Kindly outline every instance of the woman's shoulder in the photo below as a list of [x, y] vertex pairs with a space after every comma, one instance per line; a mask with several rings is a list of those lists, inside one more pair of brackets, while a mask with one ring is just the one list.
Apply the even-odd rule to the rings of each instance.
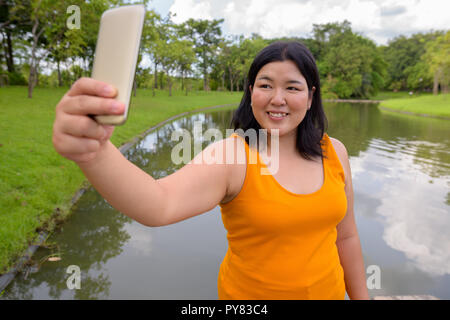
[[344, 170], [346, 178], [347, 176], [348, 178], [350, 171], [350, 167], [347, 149], [346, 148], [344, 144], [339, 140], [335, 138], [331, 137], [329, 137], [329, 139], [337, 155]]
[[328, 136], [330, 141], [331, 141], [333, 147], [337, 154], [338, 154], [339, 158], [341, 158], [341, 156], [345, 158], [348, 158], [347, 150], [344, 144], [339, 140], [335, 138]]

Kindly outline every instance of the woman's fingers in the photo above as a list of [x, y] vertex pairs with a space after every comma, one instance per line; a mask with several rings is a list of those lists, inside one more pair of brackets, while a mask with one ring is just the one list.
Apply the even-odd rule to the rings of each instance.
[[61, 127], [61, 132], [67, 134], [71, 135], [75, 137], [81, 137], [93, 139], [101, 140], [105, 138], [107, 133], [104, 127], [100, 125], [94, 120], [92, 118], [80, 115], [74, 115], [66, 113], [61, 115], [59, 123]]
[[100, 97], [85, 95], [77, 95], [79, 96], [65, 97], [64, 103], [62, 107], [64, 112], [75, 115], [114, 115], [123, 114], [125, 107], [125, 105], [117, 100]]
[[117, 90], [112, 86], [104, 82], [96, 80], [89, 78], [84, 77], [79, 79], [73, 84], [71, 88], [67, 93], [68, 96], [88, 95], [105, 97], [112, 98], [116, 96]]
[[[53, 130], [53, 143], [55, 148], [58, 153], [67, 158], [77, 162], [91, 161], [95, 158], [102, 147], [105, 146], [114, 129], [114, 126], [101, 125], [94, 120], [90, 115], [116, 115], [123, 114], [125, 110], [125, 105], [114, 99], [117, 93], [116, 89], [103, 82], [98, 81], [90, 78], [81, 78], [75, 82], [71, 88], [64, 96], [58, 104], [56, 108], [56, 115]], [[105, 89], [109, 87], [110, 91]]]
[[94, 153], [98, 150], [100, 146], [100, 142], [95, 139], [76, 137], [72, 136], [72, 135], [60, 132], [58, 135], [53, 137], [53, 142], [59, 153], [65, 156], [70, 155], [78, 155], [90, 153]]

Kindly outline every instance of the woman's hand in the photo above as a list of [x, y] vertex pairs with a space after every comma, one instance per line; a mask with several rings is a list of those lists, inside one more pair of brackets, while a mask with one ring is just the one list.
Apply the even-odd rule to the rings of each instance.
[[53, 144], [56, 151], [64, 157], [78, 163], [90, 162], [96, 158], [99, 152], [113, 134], [114, 126], [100, 124], [88, 115], [118, 115], [123, 114], [125, 108], [124, 104], [114, 99], [117, 94], [117, 90], [109, 84], [89, 78], [80, 78], [73, 85], [56, 106], [56, 115], [53, 127]]

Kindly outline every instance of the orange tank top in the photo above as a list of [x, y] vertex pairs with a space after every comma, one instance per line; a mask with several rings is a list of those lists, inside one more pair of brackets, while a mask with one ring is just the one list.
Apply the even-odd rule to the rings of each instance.
[[[322, 187], [312, 194], [295, 194], [281, 186], [272, 175], [261, 174], [261, 168], [268, 168], [261, 158], [256, 148], [245, 145], [247, 162], [245, 180], [240, 192], [232, 201], [220, 205], [224, 225], [227, 231], [228, 249], [220, 268], [218, 278], [218, 293], [219, 299], [265, 300], [288, 299], [345, 299], [345, 291], [344, 274], [340, 262], [336, 244], [337, 232], [336, 227], [346, 214], [347, 202], [345, 191], [345, 177], [343, 168], [327, 134], [322, 139], [324, 179]], [[249, 153], [256, 153], [255, 161], [249, 162]], [[238, 137], [246, 142], [241, 136], [233, 132], [232, 137]]]

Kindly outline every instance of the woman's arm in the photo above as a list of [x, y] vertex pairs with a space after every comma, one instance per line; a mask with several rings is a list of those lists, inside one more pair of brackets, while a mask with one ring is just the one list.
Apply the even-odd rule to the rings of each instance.
[[[226, 139], [215, 142], [203, 150], [188, 164], [169, 176], [157, 180], [127, 160], [109, 140], [114, 128], [99, 125], [88, 115], [95, 114], [119, 114], [124, 112], [124, 104], [116, 111], [112, 108], [116, 91], [106, 92], [102, 91], [106, 84], [90, 78], [80, 78], [57, 105], [53, 133], [53, 143], [57, 152], [76, 163], [93, 186], [113, 207], [142, 224], [149, 226], [161, 226], [177, 222], [208, 211], [216, 206], [226, 196], [228, 188], [229, 166], [225, 163], [227, 146]], [[211, 155], [209, 161], [194, 161], [203, 158], [203, 155]]]
[[347, 213], [337, 227], [337, 236], [336, 245], [338, 249], [341, 264], [343, 268], [346, 288], [347, 293], [350, 299], [369, 299], [366, 283], [366, 277], [364, 264], [361, 247], [354, 216], [354, 210], [353, 206], [354, 200], [350, 165], [347, 152], [344, 145], [336, 139], [332, 139], [334, 147], [344, 169], [345, 175], [345, 190], [347, 198]]

